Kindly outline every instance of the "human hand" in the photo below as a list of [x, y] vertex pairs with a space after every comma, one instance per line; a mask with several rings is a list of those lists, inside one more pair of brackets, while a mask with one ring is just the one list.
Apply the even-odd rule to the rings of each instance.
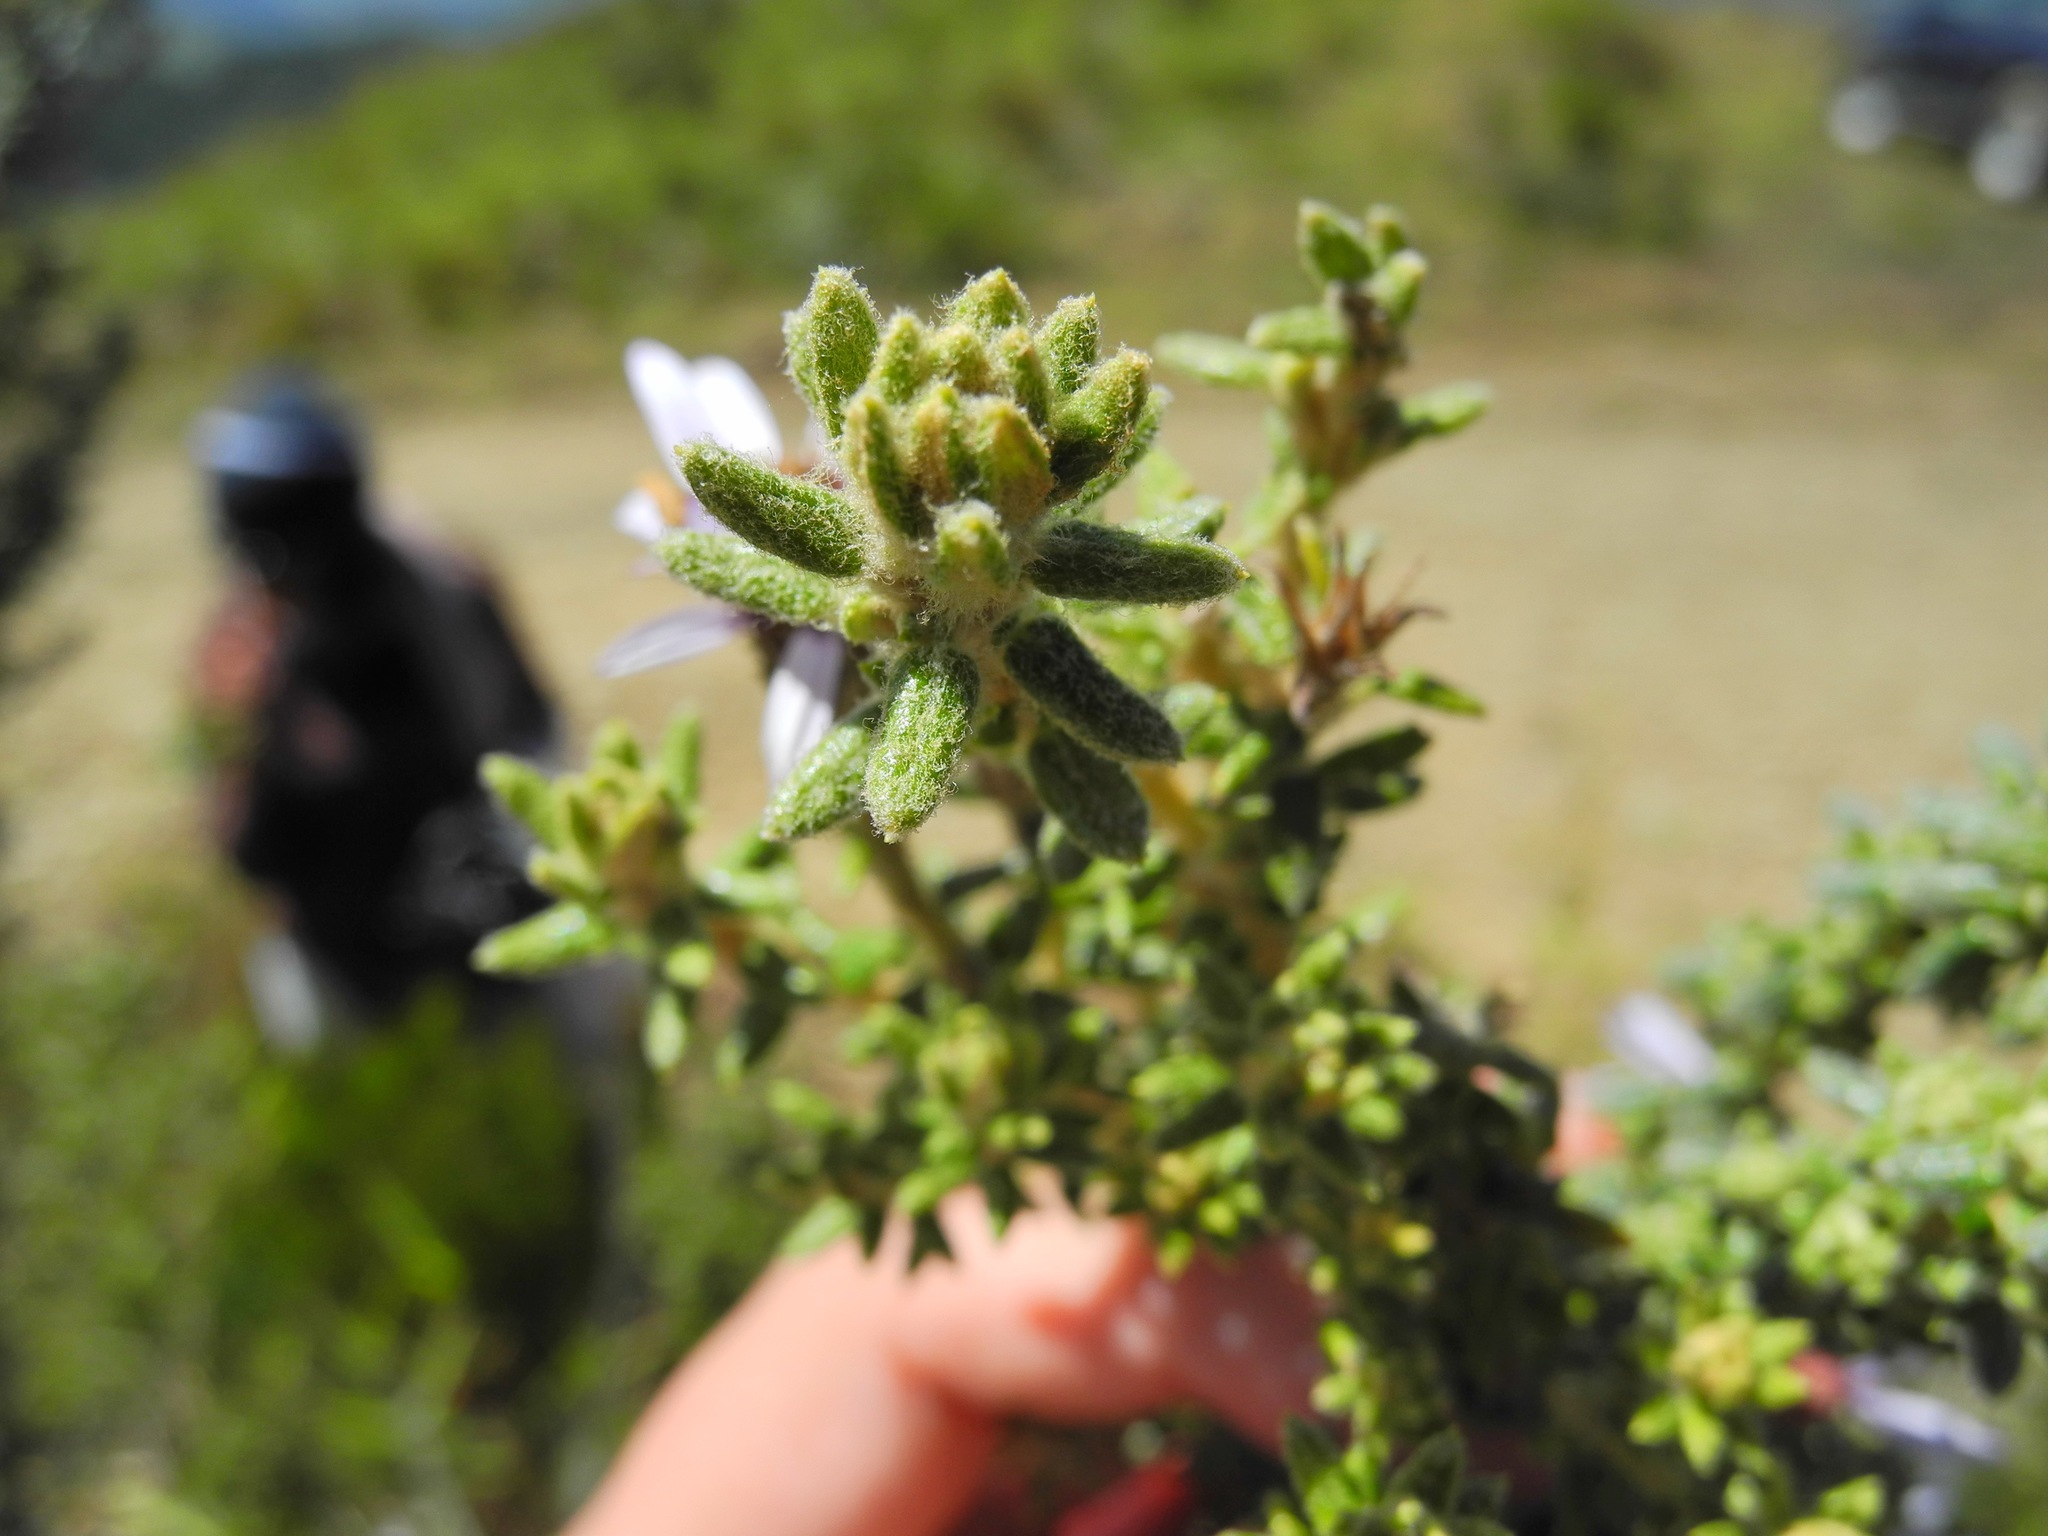
[[871, 1264], [850, 1243], [774, 1267], [671, 1377], [646, 1412], [605, 1480], [570, 1529], [575, 1536], [940, 1536], [971, 1505], [1006, 1419], [1022, 1416], [1058, 1423], [1123, 1422], [1180, 1401], [1209, 1407], [1259, 1443], [1273, 1445], [1285, 1416], [1307, 1412], [1309, 1388], [1322, 1370], [1315, 1302], [1277, 1249], [1260, 1249], [1229, 1263], [1203, 1258], [1171, 1281], [1158, 1273], [1141, 1223], [1090, 1219], [1052, 1201], [1017, 1217], [998, 1241], [976, 1194], [960, 1193], [940, 1213], [956, 1262], [932, 1261], [906, 1276], [904, 1234], [894, 1233]]

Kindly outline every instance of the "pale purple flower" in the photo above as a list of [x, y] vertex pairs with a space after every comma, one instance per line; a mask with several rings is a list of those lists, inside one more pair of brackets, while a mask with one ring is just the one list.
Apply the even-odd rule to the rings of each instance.
[[1712, 1081], [1718, 1068], [1712, 1047], [1687, 1018], [1668, 1000], [1652, 991], [1627, 994], [1616, 1003], [1604, 1020], [1603, 1033], [1608, 1047], [1626, 1067], [1648, 1081], [1672, 1087], [1701, 1087]]
[[[688, 360], [663, 343], [643, 338], [629, 344], [623, 358], [628, 384], [673, 484], [636, 486], [615, 507], [612, 520], [617, 530], [648, 545], [676, 526], [721, 533], [725, 530], [697, 502], [675, 461], [676, 446], [706, 440], [774, 465], [782, 458], [783, 440], [766, 400], [742, 367], [724, 357]], [[833, 723], [847, 652], [843, 637], [826, 631], [799, 628], [788, 637], [769, 679], [761, 725], [761, 748], [772, 790], [822, 738]], [[699, 603], [665, 614], [626, 633], [605, 650], [596, 664], [599, 674], [613, 679], [701, 655], [752, 629], [755, 619], [723, 604]]]

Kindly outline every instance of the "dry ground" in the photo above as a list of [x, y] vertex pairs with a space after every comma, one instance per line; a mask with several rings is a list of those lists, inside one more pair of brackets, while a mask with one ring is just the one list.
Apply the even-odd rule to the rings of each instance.
[[[1954, 358], [1775, 355], [1683, 338], [1515, 358], [1459, 358], [1500, 386], [1496, 417], [1460, 444], [1432, 448], [1388, 473], [1352, 509], [1388, 532], [1393, 571], [1422, 560], [1421, 588], [1451, 619], [1410, 633], [1403, 656], [1451, 676], [1491, 701], [1491, 720], [1444, 727], [1427, 800], [1362, 834], [1347, 885], [1403, 884], [1418, 897], [1417, 933], [1451, 966], [1527, 997], [1540, 1034], [1574, 1040], [1599, 1004], [1718, 918], [1751, 909], [1795, 912], [1836, 789], [1890, 801], [1906, 786], [1965, 774], [1972, 729], [1996, 721], [2035, 734], [2048, 691], [2048, 381]], [[51, 937], [83, 929], [124, 884], [195, 845], [191, 782], [176, 750], [186, 656], [217, 573], [178, 447], [134, 429], [100, 467], [83, 536], [27, 615], [28, 638], [78, 640], [74, 656], [9, 708], [0, 789], [14, 822], [4, 893]], [[597, 682], [588, 662], [607, 637], [675, 600], [666, 583], [631, 576], [635, 553], [605, 526], [611, 500], [652, 454], [621, 389], [590, 396], [378, 422], [383, 481], [421, 519], [492, 555], [544, 666], [582, 726], [618, 712], [652, 728], [679, 699], [695, 698], [712, 719], [710, 781], [717, 816], [735, 826], [760, 803], [750, 662], [738, 651], [621, 684]], [[1260, 452], [1256, 411], [1189, 388], [1173, 416], [1167, 442], [1223, 494], [1249, 488]]]

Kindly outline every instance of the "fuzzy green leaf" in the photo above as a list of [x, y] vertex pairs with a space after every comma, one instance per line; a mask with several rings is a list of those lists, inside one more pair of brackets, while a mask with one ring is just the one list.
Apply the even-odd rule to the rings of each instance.
[[1401, 402], [1399, 407], [1403, 441], [1409, 442], [1456, 434], [1485, 416], [1492, 403], [1492, 392], [1484, 384], [1458, 383], [1434, 389]]
[[936, 372], [954, 383], [963, 394], [989, 393], [995, 389], [998, 377], [994, 356], [987, 339], [973, 327], [961, 324], [946, 325], [933, 333], [930, 344]]
[[909, 652], [896, 669], [889, 698], [866, 765], [864, 780], [866, 801], [877, 829], [892, 840], [922, 825], [950, 793], [954, 773], [972, 729], [980, 695], [980, 675], [973, 659], [947, 645], [924, 645]]
[[1358, 283], [1370, 277], [1376, 265], [1371, 247], [1371, 238], [1365, 226], [1327, 204], [1309, 199], [1301, 204], [1298, 227], [1298, 242], [1304, 265], [1313, 280], [1326, 283]]
[[662, 737], [657, 764], [660, 785], [674, 812], [685, 827], [690, 827], [696, 819], [701, 779], [701, 722], [695, 713], [684, 711], [673, 719]]
[[1405, 777], [1411, 764], [1428, 746], [1431, 738], [1417, 726], [1410, 725], [1379, 733], [1334, 754], [1315, 768], [1326, 799], [1346, 810], [1376, 809], [1390, 801], [1382, 778], [1391, 774]]
[[485, 938], [472, 955], [472, 965], [480, 972], [496, 975], [537, 975], [585, 963], [606, 956], [618, 942], [617, 931], [582, 905], [563, 902]]
[[1022, 406], [1002, 398], [985, 398], [976, 402], [967, 414], [967, 443], [975, 462], [979, 494], [1012, 523], [1029, 523], [1042, 508], [1054, 485], [1048, 448]]
[[1264, 388], [1269, 380], [1272, 356], [1239, 340], [1200, 333], [1182, 332], [1161, 336], [1155, 345], [1161, 360], [1217, 386], [1243, 388]]
[[973, 280], [948, 302], [945, 309], [945, 321], [950, 324], [964, 324], [984, 333], [993, 334], [1017, 326], [1029, 327], [1032, 318], [1027, 300], [1007, 271], [998, 267]]
[[997, 366], [1010, 396], [1022, 407], [1034, 425], [1043, 426], [1049, 422], [1052, 408], [1052, 384], [1037, 344], [1029, 330], [1020, 325], [1005, 331], [995, 339], [994, 349]]
[[1317, 305], [1296, 307], [1259, 316], [1250, 324], [1246, 339], [1251, 347], [1265, 350], [1342, 355], [1350, 350], [1351, 338], [1340, 320], [1326, 307]]
[[1104, 665], [1065, 621], [1047, 615], [1016, 626], [1003, 643], [1004, 660], [1015, 682], [1042, 708], [1093, 749], [1118, 759], [1177, 762], [1183, 753], [1179, 735], [1161, 711]]
[[892, 412], [878, 391], [865, 388], [848, 403], [841, 452], [849, 477], [866, 492], [881, 519], [913, 541], [929, 535], [931, 515], [897, 440], [897, 425]]
[[1111, 525], [1066, 518], [1047, 524], [1026, 574], [1040, 590], [1055, 597], [1139, 604], [1189, 604], [1209, 600], [1234, 590], [1248, 574], [1230, 552], [1201, 540], [1156, 538]]
[[784, 316], [784, 335], [791, 375], [821, 425], [835, 441], [839, 438], [844, 403], [860, 386], [868, 374], [878, 347], [880, 321], [870, 297], [847, 268], [825, 267], [818, 270], [803, 306]]
[[552, 781], [530, 764], [509, 754], [492, 753], [484, 757], [479, 764], [479, 778], [507, 812], [517, 819], [544, 845], [551, 845], [559, 835]]
[[871, 380], [886, 402], [892, 405], [906, 405], [930, 383], [934, 367], [927, 329], [917, 317], [907, 312], [900, 312], [891, 317], [880, 337], [870, 375]]
[[1008, 545], [1000, 520], [989, 506], [973, 500], [948, 509], [941, 517], [933, 551], [935, 563], [949, 595], [981, 601], [993, 600], [1011, 587], [1014, 577]]
[[746, 456], [706, 443], [694, 443], [678, 451], [678, 461], [691, 487], [708, 511], [751, 544], [816, 574], [844, 577], [856, 575], [862, 567], [861, 519], [857, 509], [839, 494], [823, 486], [781, 475]]
[[1037, 344], [1055, 392], [1063, 394], [1076, 390], [1098, 362], [1100, 342], [1100, 319], [1094, 295], [1065, 298], [1035, 333]]
[[1096, 366], [1083, 384], [1055, 406], [1052, 424], [1052, 466], [1060, 487], [1075, 491], [1121, 461], [1147, 406], [1150, 359], [1127, 349]]
[[1428, 261], [1414, 250], [1403, 250], [1393, 254], [1368, 284], [1368, 292], [1393, 324], [1400, 327], [1412, 319], [1418, 302], [1422, 285], [1428, 273]]
[[1047, 725], [1039, 730], [1028, 755], [1030, 777], [1044, 807], [1063, 824], [1074, 841], [1096, 856], [1132, 863], [1143, 859], [1149, 835], [1149, 809], [1140, 788], [1124, 766], [1095, 753], [1059, 729]]
[[834, 583], [727, 534], [685, 530], [664, 535], [656, 544], [656, 552], [671, 575], [702, 593], [784, 623], [822, 628], [835, 628], [843, 593]]
[[1449, 683], [1415, 669], [1410, 669], [1383, 683], [1380, 689], [1388, 696], [1444, 713], [1478, 718], [1485, 714], [1485, 707], [1480, 701]]
[[873, 739], [872, 720], [863, 718], [841, 722], [795, 767], [770, 800], [762, 821], [762, 836], [784, 843], [817, 835], [849, 819], [861, 809], [865, 773]]

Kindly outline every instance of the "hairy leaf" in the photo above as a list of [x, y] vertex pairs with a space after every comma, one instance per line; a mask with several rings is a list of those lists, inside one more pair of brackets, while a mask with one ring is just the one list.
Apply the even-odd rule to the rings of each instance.
[[1104, 665], [1064, 621], [1048, 615], [1020, 624], [1007, 636], [1003, 648], [1004, 660], [1014, 680], [1040, 707], [1088, 745], [1113, 757], [1145, 761], [1177, 762], [1183, 753], [1179, 735], [1162, 712]]
[[819, 269], [803, 306], [785, 315], [784, 330], [790, 373], [819, 423], [835, 441], [839, 437], [844, 403], [858, 389], [870, 370], [878, 345], [880, 321], [871, 299], [849, 269], [829, 266]]
[[872, 720], [863, 718], [841, 722], [796, 766], [771, 799], [762, 822], [762, 836], [777, 841], [793, 841], [819, 834], [849, 819], [861, 809], [867, 763], [873, 740]]
[[1244, 567], [1226, 550], [1202, 540], [1156, 538], [1109, 525], [1068, 518], [1047, 525], [1026, 574], [1042, 592], [1061, 598], [1144, 604], [1184, 604], [1201, 602], [1232, 592], [1247, 576]]
[[784, 623], [822, 628], [835, 628], [843, 593], [835, 583], [727, 534], [685, 530], [667, 534], [655, 545], [657, 554], [670, 574], [702, 593]]
[[903, 658], [892, 679], [892, 689], [867, 762], [864, 779], [866, 800], [873, 820], [885, 837], [894, 839], [922, 825], [950, 793], [953, 774], [971, 732], [980, 695], [980, 676], [973, 659], [949, 645], [934, 644], [916, 647]]
[[824, 486], [784, 476], [748, 457], [707, 443], [694, 443], [679, 450], [678, 460], [691, 487], [712, 515], [755, 546], [816, 574], [850, 578], [862, 568], [863, 544], [859, 512], [845, 498]]
[[1041, 727], [1027, 756], [1032, 783], [1047, 811], [1060, 820], [1074, 840], [1093, 855], [1128, 862], [1142, 860], [1149, 835], [1149, 810], [1139, 786], [1125, 767], [1094, 752], [1054, 726]]

